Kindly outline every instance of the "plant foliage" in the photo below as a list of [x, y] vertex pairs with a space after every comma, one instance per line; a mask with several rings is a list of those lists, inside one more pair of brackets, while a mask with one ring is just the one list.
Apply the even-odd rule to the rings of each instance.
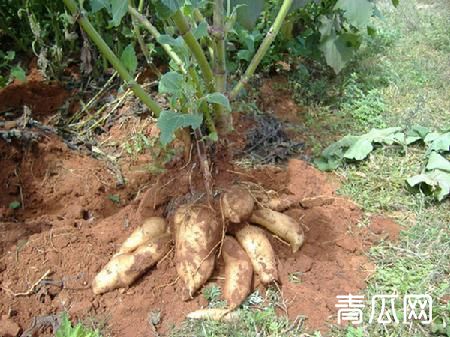
[[55, 332], [55, 337], [101, 337], [100, 332], [96, 330], [94, 331], [84, 326], [80, 323], [74, 326], [73, 327], [66, 313], [62, 314], [62, 320], [59, 329]]
[[373, 129], [368, 133], [358, 136], [347, 135], [340, 140], [332, 144], [326, 148], [315, 162], [316, 166], [321, 170], [326, 171], [334, 170], [345, 162], [352, 162], [364, 160], [377, 146], [397, 144], [402, 146], [406, 146], [421, 141], [427, 146], [426, 157], [426, 164], [422, 173], [407, 179], [407, 184], [411, 187], [420, 188], [424, 193], [432, 195], [439, 201], [440, 201], [450, 194], [450, 162], [447, 157], [450, 151], [450, 132], [432, 132], [427, 128], [420, 125], [417, 125], [405, 131], [398, 127], [394, 127], [383, 129]]

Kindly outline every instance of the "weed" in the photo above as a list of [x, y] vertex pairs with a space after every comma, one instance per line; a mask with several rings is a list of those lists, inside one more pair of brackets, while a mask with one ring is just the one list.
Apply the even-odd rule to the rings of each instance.
[[224, 307], [226, 306], [226, 302], [222, 300], [221, 301], [221, 296], [222, 292], [220, 287], [216, 284], [214, 283], [203, 289], [203, 296], [208, 302], [208, 306], [212, 308], [219, 308]]
[[83, 324], [79, 323], [73, 326], [69, 319], [67, 314], [63, 314], [61, 324], [59, 328], [56, 332], [54, 337], [101, 337], [99, 330], [93, 330], [86, 327]]

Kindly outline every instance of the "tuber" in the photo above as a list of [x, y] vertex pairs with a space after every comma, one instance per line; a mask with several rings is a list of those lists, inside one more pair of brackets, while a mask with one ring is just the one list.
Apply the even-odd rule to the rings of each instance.
[[152, 217], [145, 220], [143, 224], [133, 231], [131, 235], [127, 238], [120, 248], [117, 254], [131, 253], [138, 247], [155, 238], [161, 235], [166, 232], [167, 225], [165, 219], [160, 217]]
[[249, 191], [245, 189], [238, 186], [234, 186], [223, 195], [222, 201], [223, 211], [225, 218], [229, 219], [233, 223], [239, 223], [244, 221], [248, 219], [252, 213], [254, 208], [254, 200], [252, 196]]
[[222, 248], [222, 254], [225, 264], [225, 281], [223, 295], [228, 304], [229, 308], [233, 309], [239, 306], [251, 292], [253, 269], [251, 262], [247, 254], [235, 239], [230, 236], [225, 236]]
[[249, 257], [255, 271], [263, 284], [268, 284], [274, 281], [278, 280], [278, 274], [275, 255], [272, 246], [261, 228], [246, 224], [243, 228], [236, 232], [236, 238], [244, 249]]
[[175, 213], [174, 222], [176, 241], [176, 269], [179, 276], [184, 282], [188, 297], [184, 299], [192, 298], [194, 294], [209, 278], [213, 271], [215, 263], [215, 251], [219, 244], [222, 233], [222, 226], [217, 222], [215, 213], [208, 207], [196, 205], [198, 206], [181, 206]]
[[130, 285], [151, 267], [167, 254], [170, 249], [170, 234], [164, 234], [139, 247], [132, 253], [116, 254], [96, 276], [92, 284], [94, 294], [101, 294], [110, 291], [114, 289], [126, 287]]
[[260, 225], [264, 227], [282, 239], [290, 243], [291, 246], [294, 253], [297, 252], [302, 245], [304, 240], [304, 234], [300, 224], [291, 217], [282, 213], [268, 209], [261, 209], [253, 212], [253, 213], [250, 219], [250, 222]]

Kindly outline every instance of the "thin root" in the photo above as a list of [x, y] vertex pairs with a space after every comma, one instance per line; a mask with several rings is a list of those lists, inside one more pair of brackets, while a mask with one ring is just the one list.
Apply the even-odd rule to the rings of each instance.
[[46, 278], [51, 274], [51, 270], [47, 270], [44, 274], [44, 275], [40, 277], [40, 279], [33, 284], [27, 291], [23, 292], [15, 293], [11, 290], [5, 287], [3, 289], [5, 290], [15, 297], [20, 297], [29, 296], [35, 293], [37, 289]]

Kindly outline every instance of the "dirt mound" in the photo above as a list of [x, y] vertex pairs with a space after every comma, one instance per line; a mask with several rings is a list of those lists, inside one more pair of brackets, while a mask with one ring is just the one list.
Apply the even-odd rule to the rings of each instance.
[[33, 113], [32, 118], [42, 121], [47, 116], [55, 112], [65, 101], [68, 96], [68, 92], [58, 84], [54, 83], [47, 83], [39, 81], [31, 80], [25, 83], [12, 84], [1, 90], [0, 91], [0, 112], [10, 109], [21, 109], [25, 105], [29, 106]]
[[[88, 315], [106, 321], [113, 336], [130, 337], [147, 336], [151, 330], [148, 320], [150, 313], [160, 311], [162, 320], [159, 328], [162, 332], [183, 320], [186, 313], [206, 304], [201, 294], [189, 302], [181, 302], [182, 284], [178, 282], [172, 253], [129, 289], [114, 291], [101, 296], [94, 296], [90, 288], [90, 283], [94, 276], [116, 251], [119, 245], [139, 223], [142, 216], [167, 215], [180, 203], [198, 198], [203, 188], [201, 177], [194, 162], [170, 169], [165, 174], [153, 176], [146, 172], [135, 172], [129, 168], [128, 184], [122, 189], [116, 187], [114, 176], [105, 163], [72, 151], [56, 139], [48, 139], [29, 149], [15, 149], [0, 143], [1, 166], [2, 170], [0, 204], [4, 207], [2, 211], [0, 277], [1, 284], [0, 309], [1, 314], [13, 313], [11, 319], [25, 329], [30, 325], [33, 317], [67, 311], [75, 318], [82, 318]], [[287, 211], [301, 222], [306, 233], [306, 244], [293, 256], [289, 247], [270, 236], [278, 256], [282, 290], [289, 317], [294, 318], [298, 315], [308, 315], [307, 327], [325, 329], [325, 323], [335, 312], [335, 296], [362, 289], [373, 268], [363, 254], [365, 245], [364, 236], [356, 227], [361, 213], [352, 202], [334, 195], [336, 183], [304, 162], [293, 159], [286, 168], [268, 166], [247, 171], [228, 163], [215, 168], [216, 190], [221, 191], [235, 183], [252, 183], [281, 194], [291, 193], [299, 200], [320, 196], [324, 201], [316, 200], [306, 208], [298, 206]], [[12, 210], [7, 208], [8, 203], [22, 198], [24, 209]], [[32, 287], [49, 269], [52, 274], [36, 288]], [[14, 293], [25, 292], [30, 289], [35, 290], [33, 294], [14, 297]], [[144, 186], [151, 187], [143, 194]], [[215, 275], [220, 277], [221, 267]]]

